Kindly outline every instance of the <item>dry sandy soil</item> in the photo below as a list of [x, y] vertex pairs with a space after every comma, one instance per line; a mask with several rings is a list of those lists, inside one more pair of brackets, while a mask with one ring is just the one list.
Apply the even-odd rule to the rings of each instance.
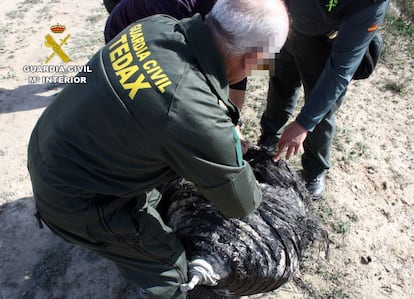
[[[414, 298], [414, 161], [414, 117], [413, 62], [408, 54], [412, 48], [379, 65], [374, 75], [367, 80], [352, 83], [346, 101], [338, 115], [338, 133], [332, 151], [332, 168], [329, 173], [327, 191], [324, 197], [315, 203], [314, 210], [330, 233], [330, 259], [326, 259], [315, 250], [310, 251], [296, 279], [274, 292], [250, 297], [255, 298]], [[44, 44], [46, 34], [50, 33], [56, 41], [70, 34], [66, 44], [61, 47], [72, 60], [68, 65], [83, 65], [103, 43], [102, 32], [107, 14], [100, 1], [58, 0], [18, 0], [12, 1], [0, 0], [0, 123], [0, 299], [29, 298], [126, 298], [132, 296], [112, 264], [86, 251], [63, 242], [47, 229], [40, 230], [34, 217], [30, 183], [26, 167], [26, 153], [29, 136], [36, 121], [44, 109], [61, 89], [62, 85], [29, 82], [31, 77], [53, 76], [57, 73], [24, 72], [27, 65], [45, 65], [45, 60], [53, 51]], [[243, 113], [245, 121], [244, 133], [254, 143], [258, 133], [258, 120], [262, 110], [266, 91], [266, 77], [254, 77], [249, 82], [248, 99]], [[59, 36], [50, 32], [49, 26], [57, 23], [65, 25], [67, 30]], [[64, 65], [58, 56], [53, 56], [48, 65]], [[291, 162], [299, 168], [297, 159]]]

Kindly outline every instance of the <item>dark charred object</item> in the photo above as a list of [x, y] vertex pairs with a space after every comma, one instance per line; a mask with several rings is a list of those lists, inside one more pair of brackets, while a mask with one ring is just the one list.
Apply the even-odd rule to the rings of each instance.
[[197, 192], [195, 187], [192, 183], [182, 179], [174, 183], [164, 195], [169, 201], [169, 206], [167, 214], [167, 222], [177, 234], [183, 243], [186, 250], [188, 261], [202, 259], [208, 262], [219, 277], [217, 285], [210, 287], [200, 287], [208, 289], [217, 295], [237, 295], [241, 296], [267, 292], [278, 288], [285, 283], [292, 279], [307, 248], [316, 240], [321, 240], [327, 245], [327, 233], [319, 224], [318, 220], [311, 215], [308, 209], [311, 199], [301, 179], [297, 174], [287, 163], [282, 161], [274, 163], [266, 150], [258, 148], [251, 148], [244, 158], [250, 163], [261, 186], [263, 197], [263, 201], [257, 210], [243, 219], [227, 219], [208, 201]]

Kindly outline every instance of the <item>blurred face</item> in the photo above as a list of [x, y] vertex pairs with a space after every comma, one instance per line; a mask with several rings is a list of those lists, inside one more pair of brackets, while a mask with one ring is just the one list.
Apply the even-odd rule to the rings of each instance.
[[262, 69], [266, 68], [267, 63], [269, 55], [266, 53], [257, 52], [259, 53], [250, 53], [234, 57], [230, 59], [226, 65], [229, 84], [233, 84], [240, 81], [246, 77], [251, 75], [253, 70]]

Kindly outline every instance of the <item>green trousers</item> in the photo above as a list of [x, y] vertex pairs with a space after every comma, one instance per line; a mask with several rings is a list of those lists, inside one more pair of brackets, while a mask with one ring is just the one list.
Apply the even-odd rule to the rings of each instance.
[[[158, 298], [162, 299], [181, 298], [186, 298], [186, 294], [180, 292], [179, 285], [187, 281], [187, 263], [184, 249], [181, 243], [169, 227], [165, 225], [157, 209], [160, 199], [159, 193], [155, 191], [132, 198], [119, 198], [100, 195], [90, 200], [88, 207], [78, 211], [69, 211], [63, 212], [66, 208], [59, 211], [55, 202], [73, 199], [73, 204], [76, 205], [76, 199], [70, 198], [51, 189], [47, 192], [39, 179], [35, 179], [34, 190], [34, 196], [39, 215], [55, 234], [72, 243], [80, 245], [89, 249], [101, 256], [110, 260], [115, 264], [125, 279], [144, 289], [148, 295], [144, 298]], [[53, 203], [49, 204], [52, 199]]]

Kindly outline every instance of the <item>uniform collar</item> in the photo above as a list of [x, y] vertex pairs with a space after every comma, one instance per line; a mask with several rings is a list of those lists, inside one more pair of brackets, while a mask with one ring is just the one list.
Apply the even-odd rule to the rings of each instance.
[[219, 100], [225, 104], [232, 119], [237, 118], [236, 123], [239, 116], [238, 108], [228, 100], [228, 92], [229, 90], [227, 76], [224, 61], [217, 47], [215, 46], [212, 35], [208, 28], [204, 23], [200, 15], [196, 14], [195, 16], [181, 20], [179, 24], [180, 27], [187, 40], [189, 46], [191, 47], [193, 54], [198, 62], [202, 71], [206, 77]]

